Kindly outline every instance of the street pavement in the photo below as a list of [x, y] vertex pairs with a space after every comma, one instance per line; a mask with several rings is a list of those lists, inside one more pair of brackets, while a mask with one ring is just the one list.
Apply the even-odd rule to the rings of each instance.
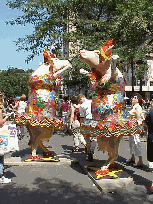
[[[101, 202], [116, 204], [120, 203], [129, 204], [137, 202], [145, 204], [149, 203], [153, 203], [153, 195], [150, 194], [148, 188], [153, 176], [147, 169], [146, 148], [146, 135], [143, 136], [142, 141], [142, 154], [144, 165], [143, 169], [138, 169], [132, 166], [127, 166], [125, 162], [126, 159], [130, 158], [130, 154], [128, 141], [128, 137], [124, 137], [120, 143], [118, 159], [115, 161], [125, 169], [134, 180], [118, 191], [101, 192], [91, 178], [85, 173], [81, 167], [86, 163], [85, 158], [85, 153], [81, 153], [84, 149], [82, 145], [80, 145], [79, 153], [72, 153], [73, 143], [73, 136], [66, 134], [61, 131], [56, 131], [49, 142], [44, 142], [45, 146], [56, 153], [61, 158], [61, 162], [43, 163], [41, 164], [21, 166], [5, 166], [4, 173], [5, 177], [11, 178], [12, 182], [8, 184], [0, 184], [0, 203], [11, 204], [22, 204], [26, 203], [33, 204], [37, 203], [38, 204], [52, 203], [65, 204], [69, 203], [73, 204], [92, 203], [103, 203]], [[30, 154], [31, 150], [28, 146], [29, 137], [28, 132], [23, 139], [19, 141], [20, 151], [5, 155], [5, 161], [11, 157], [23, 157]], [[108, 158], [107, 153], [104, 154], [96, 148], [94, 156], [94, 160], [105, 160]], [[38, 154], [42, 154], [42, 150], [38, 148]]]

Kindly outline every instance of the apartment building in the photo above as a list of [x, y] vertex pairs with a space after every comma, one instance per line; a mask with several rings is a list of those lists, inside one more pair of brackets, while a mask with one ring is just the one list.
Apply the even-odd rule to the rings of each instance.
[[[149, 67], [148, 71], [145, 74], [143, 79], [142, 80], [142, 92], [141, 92], [143, 99], [148, 100], [146, 99], [152, 100], [153, 98], [153, 53], [152, 53], [148, 55], [147, 63]], [[134, 92], [132, 92], [132, 72], [130, 68], [127, 67], [129, 66], [125, 66], [125, 72], [123, 72], [124, 77], [125, 81], [125, 96], [128, 96], [126, 97], [131, 98], [134, 93], [136, 92], [140, 92], [140, 80], [137, 80], [135, 73], [134, 73], [133, 90]]]

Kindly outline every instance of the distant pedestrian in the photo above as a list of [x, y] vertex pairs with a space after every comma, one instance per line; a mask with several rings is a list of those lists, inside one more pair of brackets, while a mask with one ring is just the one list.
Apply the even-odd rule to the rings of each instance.
[[[147, 158], [149, 165], [149, 169], [152, 173], [153, 171], [153, 100], [151, 103], [151, 108], [148, 113], [146, 117], [145, 122], [147, 126], [148, 130], [147, 146]], [[153, 181], [152, 179], [152, 184], [150, 188], [152, 194], [153, 192]]]
[[[23, 95], [20, 97], [20, 99], [13, 108], [14, 110], [17, 114], [17, 115], [21, 115], [21, 114], [25, 113], [25, 109], [27, 105], [26, 99], [26, 95], [25, 94], [21, 94]], [[24, 128], [26, 128], [22, 125], [17, 125], [18, 135], [19, 139], [21, 139], [25, 133]]]
[[71, 100], [72, 104], [72, 106], [70, 110], [70, 129], [72, 129], [72, 131], [74, 138], [74, 149], [71, 151], [76, 152], [80, 151], [79, 150], [79, 142], [81, 142], [84, 146], [86, 149], [86, 142], [83, 135], [80, 132], [80, 127], [79, 116], [79, 112], [80, 104], [78, 102], [78, 98], [77, 96], [73, 96]]
[[64, 122], [65, 126], [64, 127], [65, 131], [68, 132], [68, 123], [69, 109], [68, 97], [66, 96], [64, 96], [63, 99], [64, 100], [62, 104], [62, 118]]
[[[4, 117], [4, 104], [2, 103], [0, 103], [0, 128], [2, 128], [5, 123], [9, 118], [9, 116], [12, 114], [8, 114], [8, 115]], [[6, 182], [8, 179], [3, 176], [4, 164], [4, 154], [1, 154], [0, 157], [0, 182], [2, 182], [6, 183]], [[1, 102], [3, 98], [3, 94], [1, 93], [0, 93], [0, 100]]]
[[[131, 158], [128, 161], [127, 159], [127, 163], [135, 163], [135, 156], [138, 156], [139, 159], [136, 165], [135, 166], [139, 167], [143, 167], [143, 164], [141, 150], [141, 145], [140, 134], [138, 133], [133, 136], [129, 136], [129, 142]], [[142, 99], [140, 94], [135, 94], [132, 100], [133, 107], [131, 111], [129, 111], [130, 117], [135, 118], [137, 120], [138, 126], [142, 125], [144, 118], [144, 116], [143, 111], [141, 106], [140, 106]]]
[[149, 98], [146, 102], [146, 108], [148, 109], [150, 105], [150, 101]]
[[8, 101], [9, 107], [9, 112], [12, 112], [13, 110], [14, 105], [15, 107], [15, 102], [13, 96], [10, 96]]
[[3, 93], [0, 92], [0, 108], [2, 109], [3, 113], [5, 112], [4, 101], [4, 97]]

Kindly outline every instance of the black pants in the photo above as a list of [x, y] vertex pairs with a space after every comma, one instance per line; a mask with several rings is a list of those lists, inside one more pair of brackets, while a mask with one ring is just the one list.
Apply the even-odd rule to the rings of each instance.
[[153, 142], [150, 142], [148, 138], [147, 143], [147, 160], [151, 162], [153, 162]]

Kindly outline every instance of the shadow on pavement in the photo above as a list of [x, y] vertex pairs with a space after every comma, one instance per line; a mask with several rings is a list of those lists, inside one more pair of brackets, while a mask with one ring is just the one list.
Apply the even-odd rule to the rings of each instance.
[[[118, 159], [115, 161], [118, 161], [122, 163], [124, 163], [124, 167], [131, 177], [133, 177], [134, 184], [136, 185], [140, 185], [145, 187], [147, 191], [147, 193], [150, 193], [149, 188], [150, 184], [151, 186], [151, 181], [146, 178], [145, 179], [145, 174], [148, 173], [148, 167], [147, 165], [143, 165], [143, 168], [135, 167], [134, 168], [133, 164], [128, 164], [126, 163], [126, 159], [124, 157], [118, 156]], [[142, 171], [144, 175], [144, 177], [140, 175], [136, 172], [138, 169]], [[125, 167], [133, 167], [133, 170], [132, 170], [128, 168]]]
[[79, 173], [86, 175], [86, 173], [81, 169], [79, 164], [78, 163], [74, 163], [72, 162], [70, 166], [71, 168]]
[[144, 164], [143, 163], [143, 167], [141, 168], [132, 166], [134, 165], [130, 163], [126, 163], [126, 159], [124, 157], [120, 156], [119, 155], [116, 161], [123, 163], [124, 163], [124, 165], [133, 167], [134, 168], [136, 169], [134, 170], [139, 169], [140, 169], [146, 172], [148, 172], [148, 166]]
[[[12, 204], [16, 203], [17, 204], [25, 204], [29, 203], [36, 204], [42, 203], [40, 204], [46, 203], [51, 204], [49, 203], [56, 204], [66, 204], [70, 203], [77, 204], [82, 203], [86, 204], [95, 203], [100, 203], [103, 201], [107, 203], [114, 203], [113, 199], [111, 197], [107, 198], [103, 197], [100, 193], [83, 188], [81, 184], [75, 185], [71, 182], [68, 182], [63, 179], [63, 180], [57, 178], [45, 179], [39, 177], [34, 180], [33, 185], [36, 186], [32, 189], [27, 188], [23, 185], [18, 185], [14, 183], [10, 184], [5, 184], [2, 186], [0, 186], [1, 196], [1, 204], [7, 203]], [[112, 199], [113, 202], [111, 202]]]
[[87, 204], [99, 203], [114, 204], [122, 203], [123, 204], [128, 204], [138, 202], [140, 204], [144, 203], [144, 198], [142, 201], [142, 199], [144, 195], [140, 195], [137, 191], [137, 194], [131, 195], [133, 194], [129, 195], [128, 194], [127, 192], [122, 193], [106, 194], [102, 194], [96, 191], [97, 190], [93, 190], [86, 188], [85, 188], [80, 184], [74, 185], [73, 182], [69, 182], [63, 179], [56, 178], [54, 177], [50, 179], [45, 179], [40, 177], [36, 177], [33, 183], [34, 188], [30, 189], [23, 185], [19, 184], [19, 185], [14, 183], [10, 184], [5, 184], [2, 186], [0, 186], [1, 196], [1, 204], [7, 203], [12, 204], [16, 203], [17, 204], [25, 204], [29, 203], [36, 204], [41, 204], [45, 203], [50, 204], [50, 203], [55, 204], [66, 204], [70, 203], [74, 204], [78, 204], [82, 203]]
[[[71, 203], [77, 204], [82, 203], [101, 203], [102, 201], [106, 203], [115, 203], [113, 197], [110, 195], [106, 197], [101, 195], [97, 192], [98, 193], [90, 191], [92, 190], [82, 188], [82, 185], [74, 185], [73, 183], [65, 181], [63, 178], [63, 180], [56, 178], [49, 179], [44, 179], [40, 177], [38, 177], [34, 180], [33, 184], [36, 188], [30, 189], [22, 185], [12, 184], [7, 184], [0, 187], [1, 191], [1, 203], [17, 204], [21, 203], [24, 204], [31, 203], [35, 204], [44, 203], [51, 203], [55, 204], [58, 203], [62, 204]], [[122, 199], [122, 196], [118, 195], [118, 200]], [[128, 202], [122, 201], [122, 202], [123, 204]]]

